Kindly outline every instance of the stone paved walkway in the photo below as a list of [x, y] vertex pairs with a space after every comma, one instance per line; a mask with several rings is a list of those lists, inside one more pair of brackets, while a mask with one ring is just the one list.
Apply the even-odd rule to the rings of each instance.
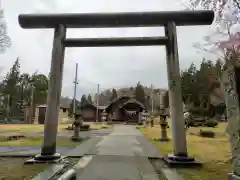
[[120, 125], [115, 125], [112, 133], [95, 142], [99, 142], [94, 146], [89, 146], [88, 151], [88, 155], [85, 161], [80, 160], [76, 167], [78, 180], [91, 180], [95, 179], [102, 180], [159, 180], [158, 176], [155, 171], [153, 167], [147, 157], [154, 157], [159, 156], [158, 152], [154, 146], [136, 129], [132, 126]]
[[[160, 156], [157, 149], [133, 126], [121, 125], [115, 125], [113, 129], [103, 130], [96, 133], [88, 140], [84, 142], [75, 148], [71, 150], [62, 150], [61, 154], [65, 156], [74, 156], [78, 157], [81, 156], [78, 163], [73, 167], [76, 171], [77, 175], [77, 180], [166, 180], [164, 176], [165, 174], [168, 180], [183, 180], [176, 172], [171, 170], [166, 167], [161, 167], [157, 166], [158, 170], [160, 168], [164, 174], [157, 174], [154, 169], [153, 165], [149, 161], [148, 157], [158, 157]], [[39, 179], [39, 177], [44, 177], [43, 180], [50, 178], [50, 174], [55, 174], [56, 172], [55, 165], [51, 165], [54, 166], [42, 172], [37, 175], [36, 178]]]

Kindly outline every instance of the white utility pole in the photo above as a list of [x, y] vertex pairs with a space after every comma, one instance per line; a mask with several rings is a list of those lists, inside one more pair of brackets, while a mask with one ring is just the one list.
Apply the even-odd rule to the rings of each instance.
[[97, 86], [97, 103], [96, 116], [96, 122], [98, 122], [98, 115], [99, 111], [98, 113], [99, 105], [99, 83]]
[[78, 82], [78, 63], [76, 63], [75, 78], [74, 83], [73, 81], [74, 85], [74, 89], [73, 102], [73, 113], [75, 116], [76, 110], [76, 90]]
[[164, 97], [165, 93], [160, 91], [158, 94], [159, 94], [159, 105], [160, 109], [164, 108]]

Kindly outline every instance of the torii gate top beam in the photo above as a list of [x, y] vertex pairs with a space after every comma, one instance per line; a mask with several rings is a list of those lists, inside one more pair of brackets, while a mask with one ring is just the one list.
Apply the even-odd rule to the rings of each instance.
[[101, 13], [85, 14], [81, 13], [73, 14], [25, 14], [19, 15], [19, 22], [22, 28], [55, 28], [59, 24], [63, 24], [67, 28], [95, 28], [118, 27], [133, 27], [156, 26], [162, 26], [169, 22], [175, 22], [176, 26], [193, 25], [209, 25], [213, 22], [214, 16], [214, 11], [203, 10], [201, 11], [177, 11], [155, 12], [145, 12], [123, 13]]

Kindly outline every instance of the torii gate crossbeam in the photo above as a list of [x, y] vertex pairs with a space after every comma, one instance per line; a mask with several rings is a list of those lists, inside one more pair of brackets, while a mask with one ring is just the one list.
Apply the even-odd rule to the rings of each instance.
[[213, 19], [214, 13], [211, 11], [162, 11], [160, 12], [141, 12], [119, 13], [90, 13], [86, 14], [84, 13], [62, 14], [27, 14], [19, 15], [19, 22], [22, 28], [28, 28], [56, 28], [59, 24], [63, 24], [67, 28], [91, 28], [128, 27], [164, 26], [168, 22], [174, 21], [177, 26], [205, 25], [211, 24]]
[[[92, 14], [29, 14], [19, 15], [19, 22], [22, 28], [27, 28], [31, 29], [36, 28], [55, 28], [54, 36], [49, 86], [48, 90], [47, 107], [44, 134], [44, 141], [42, 147], [41, 154], [36, 156], [36, 159], [47, 160], [57, 159], [61, 156], [56, 153], [56, 141], [58, 122], [59, 103], [61, 94], [63, 70], [64, 58], [64, 53], [65, 47], [90, 47], [113, 46], [138, 46], [161, 45], [165, 45], [166, 49], [168, 79], [170, 106], [172, 122], [173, 155], [170, 155], [164, 159], [170, 163], [174, 163], [178, 162], [190, 164], [195, 162], [194, 158], [188, 157], [185, 128], [185, 123], [183, 118], [181, 85], [180, 78], [179, 62], [177, 40], [176, 26], [195, 25], [208, 25], [212, 23], [214, 18], [214, 11], [171, 11], [169, 12], [146, 12], [124, 13]], [[165, 30], [165, 37], [140, 37], [118, 38], [103, 38], [81, 39], [66, 39], [66, 28], [95, 28], [118, 27], [146, 27], [164, 26]]]

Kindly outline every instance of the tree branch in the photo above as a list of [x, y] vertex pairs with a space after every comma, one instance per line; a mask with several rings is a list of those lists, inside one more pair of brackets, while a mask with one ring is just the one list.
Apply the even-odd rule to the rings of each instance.
[[240, 1], [238, 0], [233, 0], [234, 4], [235, 2], [237, 6], [240, 11]]

